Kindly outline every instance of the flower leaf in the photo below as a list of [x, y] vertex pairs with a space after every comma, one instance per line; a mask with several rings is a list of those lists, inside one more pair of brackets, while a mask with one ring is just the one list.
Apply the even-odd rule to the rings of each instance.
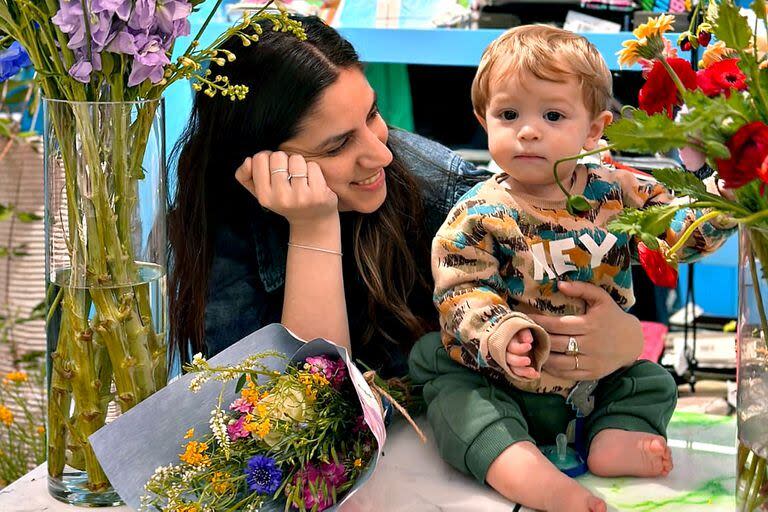
[[640, 109], [632, 111], [632, 117], [624, 118], [606, 128], [605, 133], [611, 143], [618, 150], [641, 153], [649, 153], [662, 152], [684, 146], [687, 141], [683, 130], [664, 114], [658, 114], [650, 116]]
[[235, 388], [235, 393], [240, 393], [246, 382], [246, 375], [245, 373], [241, 375], [237, 381]]
[[643, 210], [639, 210], [628, 208], [623, 211], [608, 223], [608, 229], [613, 232], [623, 233], [632, 236], [638, 237], [651, 248], [654, 243], [658, 247], [658, 242], [654, 242], [655, 238], [664, 233], [669, 226], [677, 211], [683, 205], [658, 205], [651, 206]]
[[6, 220], [11, 218], [12, 217], [14, 212], [14, 208], [13, 205], [6, 205], [0, 204], [0, 221]]
[[691, 173], [677, 168], [665, 168], [653, 171], [654, 178], [665, 185], [669, 189], [675, 192], [676, 195], [698, 197], [702, 194], [706, 194], [706, 187], [701, 180]]
[[758, 19], [766, 20], [766, 4], [765, 0], [754, 0], [750, 7], [753, 11]]
[[719, 4], [717, 23], [713, 27], [713, 32], [717, 39], [722, 40], [730, 48], [745, 48], [749, 46], [753, 35], [745, 17], [739, 13], [739, 8], [729, 2], [723, 2]]
[[35, 222], [43, 219], [43, 217], [31, 212], [17, 212], [16, 217], [20, 222], [27, 223]]
[[573, 195], [568, 198], [567, 204], [567, 208], [568, 212], [572, 214], [576, 214], [581, 212], [585, 212], [591, 209], [591, 205], [585, 197], [581, 195]]

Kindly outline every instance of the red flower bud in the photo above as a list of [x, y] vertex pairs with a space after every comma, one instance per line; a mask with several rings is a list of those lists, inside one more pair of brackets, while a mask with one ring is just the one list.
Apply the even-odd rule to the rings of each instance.
[[706, 47], [709, 43], [711, 40], [712, 35], [708, 32], [704, 30], [700, 31], [697, 37], [698, 43], [702, 46]]
[[689, 39], [688, 40], [687, 38], [682, 40], [679, 44], [680, 49], [683, 51], [689, 51], [692, 49], [692, 45]]
[[675, 288], [677, 284], [678, 276], [677, 268], [668, 262], [660, 250], [652, 250], [643, 243], [641, 241], [638, 245], [638, 257], [641, 265], [650, 279], [655, 285], [668, 288]]

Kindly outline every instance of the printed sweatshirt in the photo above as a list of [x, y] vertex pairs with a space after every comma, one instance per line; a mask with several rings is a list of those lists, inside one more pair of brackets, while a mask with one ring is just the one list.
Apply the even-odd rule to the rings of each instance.
[[[524, 379], [513, 374], [505, 360], [506, 347], [515, 334], [526, 327], [534, 336], [532, 364], [540, 373], [549, 354], [550, 344], [548, 333], [528, 317], [529, 312], [556, 316], [584, 314], [585, 301], [558, 293], [558, 280], [589, 282], [600, 286], [625, 310], [634, 304], [630, 264], [637, 259], [634, 237], [608, 232], [606, 224], [626, 207], [642, 208], [679, 201], [661, 184], [649, 177], [637, 175], [629, 171], [589, 164], [576, 167], [571, 193], [584, 195], [593, 207], [588, 211], [573, 216], [566, 210], [565, 200], [548, 201], [521, 193], [511, 193], [503, 173], [473, 187], [456, 204], [439, 230], [432, 244], [432, 270], [435, 281], [434, 301], [440, 316], [442, 342], [453, 360], [497, 379], [501, 378], [526, 391], [566, 395], [575, 383], [544, 372], [539, 379]], [[699, 226], [681, 251], [680, 261], [689, 261], [718, 249], [736, 227], [719, 217]], [[664, 238], [671, 246], [692, 222], [704, 213], [700, 210], [684, 208], [677, 212]], [[622, 340], [605, 340], [607, 344]]]

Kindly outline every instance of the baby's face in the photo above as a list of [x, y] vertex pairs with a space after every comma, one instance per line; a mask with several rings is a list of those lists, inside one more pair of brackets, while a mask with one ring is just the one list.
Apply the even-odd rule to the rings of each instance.
[[[594, 149], [611, 114], [602, 113], [594, 118], [585, 104], [580, 87], [575, 77], [569, 76], [562, 82], [542, 80], [529, 73], [520, 73], [513, 77], [498, 78], [492, 81], [484, 124], [488, 133], [490, 153], [497, 164], [530, 193], [536, 193], [537, 187], [542, 187], [542, 191], [554, 183], [553, 166], [557, 160], [580, 153], [584, 149]], [[558, 174], [564, 182], [569, 179], [576, 165], [574, 160], [558, 165]]]

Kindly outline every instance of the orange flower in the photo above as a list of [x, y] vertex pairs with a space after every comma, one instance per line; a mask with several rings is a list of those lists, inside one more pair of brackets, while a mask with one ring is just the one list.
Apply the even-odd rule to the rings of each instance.
[[36, 430], [39, 435], [43, 435], [45, 432], [45, 427], [43, 426], [38, 426]]
[[14, 372], [7, 373], [2, 383], [6, 384], [11, 382], [19, 384], [27, 381], [28, 377], [27, 373], [23, 371], [12, 371]]
[[194, 435], [194, 428], [191, 428], [185, 433], [184, 438], [185, 439], [189, 439], [193, 437]]
[[649, 18], [646, 23], [640, 25], [633, 31], [633, 35], [638, 39], [643, 40], [641, 39], [657, 36], [661, 36], [666, 32], [672, 29], [672, 27], [675, 17], [671, 15], [663, 14], [655, 18]]
[[362, 462], [361, 458], [356, 458], [353, 463], [354, 468], [358, 468], [362, 467]]
[[229, 475], [223, 472], [216, 471], [211, 479], [211, 483], [214, 491], [217, 494], [223, 494], [233, 488], [232, 483], [228, 481]]
[[210, 458], [203, 453], [208, 449], [207, 443], [202, 442], [190, 441], [187, 445], [184, 453], [179, 456], [181, 461], [194, 466], [202, 466], [210, 464]]
[[13, 414], [11, 410], [4, 405], [0, 404], [0, 421], [7, 426], [11, 426], [13, 422]]

